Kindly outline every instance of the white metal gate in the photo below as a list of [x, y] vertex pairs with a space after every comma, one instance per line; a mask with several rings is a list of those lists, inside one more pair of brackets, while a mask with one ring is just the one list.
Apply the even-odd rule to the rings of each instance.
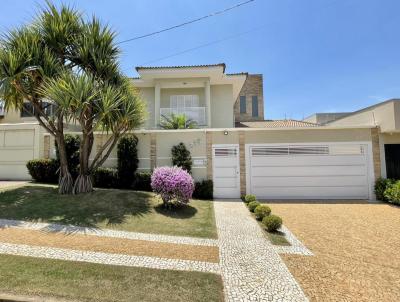
[[328, 143], [324, 144], [279, 144], [247, 145], [247, 156], [248, 192], [254, 194], [259, 198], [292, 199], [364, 199], [369, 198], [370, 188], [368, 172], [368, 148], [367, 144], [347, 143]]
[[240, 195], [240, 177], [239, 154], [239, 145], [213, 145], [213, 171], [214, 193], [214, 197], [219, 198], [238, 198]]

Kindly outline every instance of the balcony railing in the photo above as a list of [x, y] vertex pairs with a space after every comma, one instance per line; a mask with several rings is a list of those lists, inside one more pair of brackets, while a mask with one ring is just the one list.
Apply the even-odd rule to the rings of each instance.
[[196, 122], [199, 126], [203, 126], [206, 125], [206, 120], [205, 107], [188, 107], [184, 108], [160, 108], [160, 115], [163, 116], [170, 116], [171, 114], [180, 115], [184, 114], [187, 118], [192, 120]]

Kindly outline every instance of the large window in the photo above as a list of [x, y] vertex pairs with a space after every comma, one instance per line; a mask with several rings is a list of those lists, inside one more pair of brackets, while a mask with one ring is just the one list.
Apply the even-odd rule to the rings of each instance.
[[258, 117], [259, 113], [258, 112], [258, 96], [252, 96], [252, 116], [254, 117]]
[[[27, 102], [23, 104], [23, 108], [21, 110], [21, 117], [33, 117], [35, 113], [35, 112], [34, 108], [30, 102]], [[55, 113], [56, 105], [53, 104], [48, 102], [42, 102], [42, 109], [45, 114], [50, 116], [54, 114]]]
[[240, 111], [241, 115], [242, 113], [246, 113], [246, 96], [240, 96]]
[[190, 107], [198, 107], [199, 105], [199, 96], [197, 95], [171, 95], [170, 98], [170, 107], [173, 108], [177, 108], [182, 109]]

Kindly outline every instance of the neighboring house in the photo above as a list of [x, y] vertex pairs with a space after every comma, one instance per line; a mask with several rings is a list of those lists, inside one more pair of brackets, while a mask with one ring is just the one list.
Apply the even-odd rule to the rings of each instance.
[[[398, 100], [392, 100], [352, 113], [318, 114], [303, 121], [291, 120], [264, 120], [264, 106], [262, 76], [244, 73], [232, 74], [225, 73], [225, 64], [161, 67], [136, 67], [140, 77], [132, 79], [147, 107], [149, 116], [143, 128], [133, 131], [138, 138], [139, 171], [150, 171], [158, 166], [171, 165], [171, 147], [183, 141], [190, 151], [193, 159], [192, 174], [196, 181], [204, 179], [213, 180], [215, 198], [238, 198], [240, 194], [251, 193], [266, 199], [374, 199], [373, 186], [377, 177], [386, 175], [396, 177], [400, 174], [399, 156], [400, 136], [400, 106]], [[33, 158], [49, 158], [54, 156], [54, 141], [33, 119], [18, 112], [8, 112], [0, 121], [0, 179], [29, 179], [25, 166], [26, 161]], [[198, 129], [162, 130], [160, 126], [161, 117], [172, 113], [184, 114], [198, 123]], [[94, 151], [102, 146], [105, 134], [95, 133]], [[111, 167], [116, 167], [116, 149], [104, 165]]]
[[386, 177], [400, 179], [400, 99], [392, 99], [357, 111], [348, 114], [340, 118], [331, 121], [326, 125], [335, 126], [340, 126], [351, 127], [357, 125], [375, 127], [379, 127], [379, 140], [381, 165], [381, 176]]
[[314, 123], [316, 124], [323, 125], [335, 120], [343, 117], [349, 114], [351, 112], [339, 112], [335, 113], [316, 113], [302, 120], [304, 121]]

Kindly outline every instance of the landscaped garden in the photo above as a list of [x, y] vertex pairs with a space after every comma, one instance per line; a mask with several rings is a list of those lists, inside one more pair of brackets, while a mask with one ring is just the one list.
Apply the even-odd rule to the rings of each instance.
[[213, 205], [211, 201], [199, 200], [191, 200], [190, 204], [181, 206], [178, 210], [174, 211], [163, 207], [160, 199], [150, 192], [142, 192], [126, 190], [98, 189], [94, 192], [83, 195], [59, 195], [55, 187], [47, 185], [31, 185], [5, 191], [0, 193], [0, 218], [31, 221], [47, 222], [101, 228], [109, 228], [127, 231], [210, 238], [216, 238], [217, 234], [215, 225]]
[[271, 214], [271, 208], [268, 206], [257, 201], [256, 196], [251, 194], [241, 196], [242, 201], [245, 203], [252, 215], [258, 222], [261, 228], [265, 231], [264, 233], [272, 244], [286, 246], [290, 244], [286, 238], [284, 233], [279, 230], [282, 225], [282, 219], [278, 216]]

